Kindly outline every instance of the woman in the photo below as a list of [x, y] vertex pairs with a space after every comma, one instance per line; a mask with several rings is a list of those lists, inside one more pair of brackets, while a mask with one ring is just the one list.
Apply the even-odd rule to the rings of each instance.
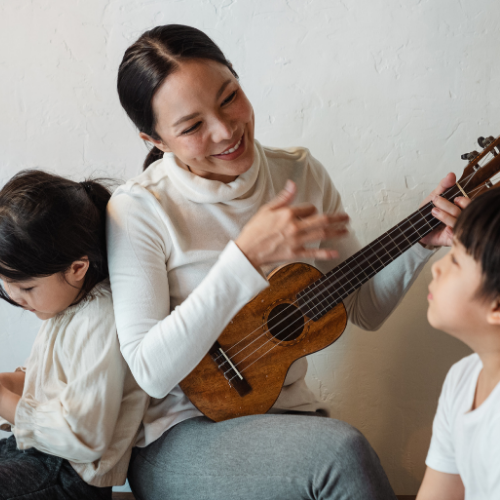
[[[130, 465], [129, 481], [137, 498], [235, 499], [292, 498], [395, 498], [376, 455], [362, 435], [347, 424], [330, 419], [284, 414], [288, 411], [314, 411], [319, 407], [304, 381], [308, 362], [301, 360], [293, 364], [272, 413], [214, 423], [200, 414], [177, 385], [200, 361], [238, 310], [268, 285], [262, 274], [278, 262], [302, 259], [314, 264], [325, 272], [360, 248], [356, 238], [345, 230], [347, 221], [339, 196], [324, 168], [303, 147], [287, 151], [264, 148], [254, 138], [254, 114], [232, 67], [215, 44], [201, 31], [186, 26], [166, 25], [147, 32], [127, 50], [119, 70], [118, 87], [121, 103], [144, 139], [155, 146], [145, 162], [145, 172], [116, 190], [108, 207], [109, 265], [118, 333], [123, 354], [140, 386], [155, 399], [146, 416], [144, 438]], [[418, 244], [345, 301], [350, 320], [365, 328], [376, 329], [395, 307], [432, 252]], [[439, 198], [436, 215], [451, 227], [461, 209]], [[448, 229], [428, 237], [423, 243], [437, 246], [451, 238]], [[433, 193], [434, 197], [454, 182], [450, 175]]]

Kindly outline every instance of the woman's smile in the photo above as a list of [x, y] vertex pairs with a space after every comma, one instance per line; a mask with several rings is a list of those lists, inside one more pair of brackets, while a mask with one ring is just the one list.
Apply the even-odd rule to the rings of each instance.
[[234, 144], [221, 153], [220, 154], [212, 155], [213, 157], [227, 161], [233, 160], [237, 158], [243, 154], [245, 147], [244, 135], [242, 135], [238, 141]]

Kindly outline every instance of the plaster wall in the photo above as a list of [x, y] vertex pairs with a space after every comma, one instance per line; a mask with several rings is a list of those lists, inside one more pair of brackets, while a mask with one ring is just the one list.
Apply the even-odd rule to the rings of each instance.
[[[21, 169], [39, 167], [80, 181], [86, 176], [107, 176], [126, 179], [139, 173], [146, 149], [119, 104], [115, 89], [117, 68], [125, 49], [145, 30], [161, 23], [193, 24], [213, 37], [234, 65], [256, 112], [256, 137], [264, 144], [279, 147], [303, 145], [323, 162], [343, 196], [345, 207], [362, 242], [366, 244], [410, 213], [447, 172], [463, 170], [460, 154], [478, 148], [474, 140], [480, 135], [500, 134], [499, 103], [498, 27], [500, 23], [500, 3], [496, 0], [357, 0], [133, 0], [0, 0], [0, 185]], [[466, 347], [426, 324], [426, 298], [431, 267], [427, 266], [392, 316], [377, 333], [351, 328], [332, 347], [311, 357], [308, 381], [336, 416], [358, 427], [375, 447], [397, 494], [415, 494], [422, 478], [434, 411], [444, 377], [451, 364], [470, 352]], [[0, 371], [11, 371], [28, 356], [39, 322], [31, 315], [0, 303]]]

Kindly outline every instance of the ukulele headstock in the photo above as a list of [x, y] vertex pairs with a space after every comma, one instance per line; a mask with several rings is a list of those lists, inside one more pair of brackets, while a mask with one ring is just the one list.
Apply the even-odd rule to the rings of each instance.
[[469, 198], [474, 198], [485, 191], [499, 186], [500, 182], [500, 136], [496, 138], [490, 136], [486, 138], [482, 137], [478, 137], [478, 144], [484, 150], [480, 152], [474, 151], [462, 155], [461, 158], [469, 162], [457, 184]]

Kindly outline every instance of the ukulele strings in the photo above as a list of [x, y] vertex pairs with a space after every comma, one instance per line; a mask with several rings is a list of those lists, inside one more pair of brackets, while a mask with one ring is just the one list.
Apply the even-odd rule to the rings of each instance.
[[[248, 334], [232, 346], [226, 349], [226, 353], [228, 353], [235, 347], [251, 335], [258, 331], [263, 325], [261, 325], [253, 331]], [[320, 294], [325, 292], [329, 288], [334, 285], [338, 285], [338, 281], [334, 281], [333, 283], [330, 283], [326, 289], [322, 291], [318, 294], [312, 297], [307, 301], [303, 304], [305, 305], [317, 298]], [[406, 220], [409, 220], [411, 225], [411, 218], [417, 215], [421, 215], [432, 203], [430, 201], [428, 204], [418, 210]], [[265, 331], [261, 336], [257, 337], [251, 342], [245, 346], [239, 351], [232, 356], [237, 355], [247, 348], [261, 337], [267, 333]], [[292, 313], [287, 316], [278, 322], [275, 326], [278, 327], [282, 323], [291, 317], [294, 314]], [[445, 196], [450, 194], [457, 186], [453, 186], [443, 193]], [[225, 361], [222, 355], [220, 355], [213, 360], [217, 362], [222, 359], [223, 363], [219, 367], [219, 368], [223, 365]], [[466, 184], [463, 184], [466, 186], [470, 180], [474, 176], [475, 172], [474, 172], [468, 176], [470, 177], [465, 179]], [[368, 259], [364, 259], [363, 261], [357, 263], [357, 266], [349, 270], [352, 271], [354, 270], [359, 267], [361, 263], [362, 265]], [[347, 262], [343, 262], [345, 263], [337, 269], [338, 272], [342, 270], [343, 268], [347, 266]], [[409, 229], [415, 229], [415, 226], [412, 225], [414, 227], [406, 229], [402, 234], [407, 239], [404, 233]], [[360, 257], [369, 249], [366, 247], [359, 256]], [[391, 235], [391, 230], [386, 233], [392, 240]], [[457, 192], [450, 196], [450, 198], [461, 193]], [[424, 222], [428, 224], [428, 222], [425, 218], [430, 214], [424, 216]], [[395, 232], [400, 224], [394, 228], [393, 228], [392, 232]], [[297, 300], [290, 304], [293, 305], [297, 304]], [[385, 245], [382, 245], [382, 250], [385, 250]], [[361, 275], [361, 273], [354, 276], [356, 278]], [[375, 273], [376, 274], [382, 269], [378, 269]], [[418, 228], [419, 229], [425, 226], [425, 225]], [[261, 345], [257, 350], [263, 346]], [[418, 230], [415, 232], [418, 234]], [[431, 221], [433, 218], [431, 216]], [[238, 364], [242, 362], [240, 361]], [[407, 249], [403, 250], [406, 251]]]
[[[239, 370], [241, 374], [252, 365], [266, 355], [273, 349], [282, 343], [286, 341], [288, 337], [294, 333], [292, 327], [293, 329], [294, 324], [298, 322], [303, 319], [302, 317], [298, 318], [289, 325], [289, 327], [292, 331], [288, 336], [281, 340], [277, 342], [273, 342], [274, 345], [272, 347], [257, 358], [250, 364]], [[268, 339], [258, 347], [254, 349], [254, 351], [248, 354], [242, 359], [238, 363], [234, 363], [236, 367], [240, 366], [244, 361], [257, 352], [272, 341], [272, 339]], [[351, 293], [357, 289], [357, 285], [351, 284], [351, 288], [345, 292], [345, 296], [347, 296]], [[322, 303], [329, 301], [325, 298], [318, 304], [317, 308], [319, 309]], [[305, 328], [308, 323], [314, 319], [310, 317], [304, 324], [303, 328]], [[336, 284], [336, 281], [326, 287], [324, 291], [326, 291], [332, 286]], [[440, 221], [434, 223], [435, 225], [433, 229], [442, 223]], [[238, 354], [244, 351], [248, 346], [240, 350]], [[377, 273], [386, 266], [383, 266], [375, 272]], [[361, 276], [363, 272], [361, 272], [354, 277]], [[262, 333], [258, 338], [260, 338], [266, 334], [265, 331], [263, 335]], [[231, 370], [229, 369], [223, 374], [225, 375]], [[425, 224], [418, 228], [419, 229], [425, 226]], [[325, 307], [322, 312], [328, 308]], [[418, 233], [416, 230], [413, 234]], [[364, 262], [360, 262], [361, 265]], [[229, 381], [233, 380], [231, 378]]]
[[[284, 339], [276, 343], [269, 349], [247, 366], [240, 370], [240, 373], [242, 373], [255, 363], [268, 354], [274, 348], [279, 345], [287, 339], [291, 334]], [[268, 340], [250, 354], [245, 357], [244, 359], [239, 361], [235, 366], [239, 366], [243, 361], [266, 345], [271, 340]], [[436, 225], [432, 228], [434, 229], [442, 223], [436, 219], [432, 222]], [[471, 195], [476, 191], [482, 187], [481, 185], [470, 192]], [[349, 293], [350, 295], [356, 288], [356, 284]], [[311, 317], [304, 325], [304, 328], [312, 319]], [[227, 381], [231, 382], [235, 378], [234, 376]], [[231, 370], [228, 370], [223, 374], [225, 375]], [[424, 222], [430, 226], [429, 221]], [[376, 273], [377, 273], [381, 270], [377, 270]], [[453, 189], [452, 186], [449, 191]], [[459, 194], [458, 190], [456, 194]], [[415, 232], [419, 234], [417, 230]], [[245, 349], [243, 349], [239, 352], [241, 352]], [[445, 195], [448, 191], [444, 193]], [[261, 335], [259, 338], [263, 336]]]
[[[321, 295], [321, 293], [327, 292], [329, 288], [338, 284], [338, 278], [337, 280], [332, 282], [318, 294], [314, 295], [304, 302], [304, 305], [306, 305], [313, 301]], [[237, 345], [254, 333], [261, 329], [263, 325], [261, 325], [253, 331], [248, 334], [248, 335], [232, 346], [226, 349], [226, 354]], [[258, 340], [259, 339], [266, 334], [265, 330], [261, 335], [257, 337], [251, 342], [240, 349], [241, 350], [237, 352], [232, 356], [235, 356], [239, 354], [251, 346], [251, 344]], [[242, 360], [241, 360], [235, 365], [237, 366], [255, 352], [263, 347], [269, 340], [268, 341], [258, 347], [255, 351], [251, 353]], [[356, 266], [354, 268], [350, 268], [350, 271], [354, 271], [368, 260], [368, 258], [363, 259], [365, 260], [359, 261], [358, 261]], [[280, 320], [275, 326], [277, 327], [288, 319], [294, 314], [292, 313]], [[338, 272], [340, 271], [344, 268], [348, 266], [347, 262], [343, 262], [345, 263], [338, 267]], [[222, 355], [217, 359], [216, 357], [216, 361], [220, 360], [222, 358], [223, 362], [219, 367], [219, 368], [224, 364], [225, 360], [224, 360]], [[425, 224], [428, 224], [428, 221], [425, 220], [423, 225], [418, 227], [418, 229], [421, 229], [421, 227], [425, 227]], [[362, 274], [360, 273], [356, 275], [354, 275], [353, 279], [356, 278]], [[385, 267], [383, 264], [382, 268], [378, 269], [377, 270], [375, 274]], [[383, 246], [379, 249], [381, 250], [385, 250], [385, 245], [381, 245]], [[298, 300], [295, 301], [290, 304], [293, 305], [297, 304]], [[411, 229], [415, 229], [415, 226], [412, 225], [412, 227], [407, 229], [407, 230]], [[420, 210], [422, 210], [428, 207], [428, 205], [427, 205]], [[324, 301], [329, 300], [329, 298], [325, 298]], [[413, 234], [417, 233], [418, 235], [418, 231], [415, 231]], [[286, 342], [286, 338], [282, 340]], [[362, 256], [364, 252], [360, 255], [360, 257]], [[302, 319], [303, 318], [299, 318], [298, 320]], [[432, 231], [432, 226], [430, 226]], [[438, 225], [441, 223], [440, 221]], [[342, 288], [345, 288], [342, 286], [341, 284]], [[352, 288], [355, 289], [355, 287]], [[413, 214], [416, 215], [418, 214]], [[365, 251], [367, 250], [366, 248]], [[342, 275], [341, 278], [343, 277]]]
[[[304, 302], [304, 306], [315, 300], [322, 293], [328, 290], [329, 287], [338, 284], [338, 280], [331, 283], [324, 290], [317, 294], [312, 297], [309, 297], [308, 301]], [[226, 355], [230, 351], [240, 343], [251, 335], [258, 331], [263, 325], [261, 325], [253, 331], [248, 334], [232, 346], [226, 349]], [[429, 202], [428, 204], [422, 207], [409, 217], [405, 220], [409, 220], [417, 215], [420, 215], [433, 203]], [[245, 346], [239, 351], [232, 356], [237, 355], [247, 348], [254, 342], [267, 333], [265, 332], [258, 337], [257, 337], [251, 342]], [[292, 313], [287, 316], [281, 320], [275, 325], [276, 327], [291, 317], [294, 314]], [[338, 267], [337, 273], [348, 265], [347, 261], [349, 260], [348, 258], [345, 262]], [[357, 266], [349, 270], [353, 271], [361, 265], [367, 261], [366, 257], [363, 261], [357, 262]], [[458, 186], [453, 186], [443, 193], [445, 195], [449, 194]], [[468, 183], [463, 185], [466, 187], [472, 178], [474, 174], [470, 174], [469, 178], [464, 181]], [[406, 240], [409, 241], [404, 234], [409, 229], [416, 229], [414, 225], [410, 222], [412, 224], [412, 228], [408, 228], [402, 233]], [[368, 247], [365, 247], [359, 256], [361, 256], [368, 251], [369, 244]], [[482, 187], [479, 186], [470, 192], [471, 196], [476, 191]], [[427, 214], [427, 215], [423, 217], [424, 222], [430, 227], [429, 222], [424, 218], [431, 214]], [[458, 191], [449, 197], [452, 198], [461, 193]], [[215, 361], [219, 360], [224, 357], [219, 354], [219, 358], [215, 358]], [[290, 304], [292, 305], [296, 305], [298, 301], [296, 300]], [[437, 225], [431, 228], [431, 231], [441, 223], [440, 221]], [[390, 235], [392, 233], [387, 232], [387, 234], [395, 244]], [[382, 245], [381, 251], [385, 249], [386, 245]], [[353, 279], [361, 275], [361, 273], [357, 274], [359, 275], [354, 275]], [[400, 224], [399, 224], [393, 228], [394, 232]], [[382, 269], [377, 269], [374, 274], [376, 274]], [[418, 229], [425, 226], [425, 223], [423, 226], [419, 226]], [[432, 215], [430, 220], [435, 219]], [[353, 292], [351, 290], [346, 296]], [[420, 236], [417, 229], [415, 231]], [[403, 254], [409, 247], [402, 252]], [[387, 267], [384, 264], [382, 268]], [[353, 286], [353, 290], [357, 289]], [[414, 244], [410, 244], [411, 247]], [[262, 346], [258, 348], [259, 350]]]
[[[416, 212], [403, 222], [407, 220], [412, 224], [412, 227], [408, 228], [402, 233], [408, 241], [404, 233], [408, 231], [408, 229], [415, 229], [415, 233], [420, 235], [417, 230], [425, 226], [425, 223], [431, 227], [426, 219], [430, 214], [428, 214], [423, 217], [424, 225], [420, 226], [416, 229], [411, 222], [411, 219], [418, 215], [422, 215], [422, 214], [433, 202], [429, 202], [428, 204], [416, 211]], [[328, 290], [330, 287], [338, 284], [338, 280], [331, 283], [323, 290], [318, 294], [312, 297], [303, 304], [306, 305], [311, 302], [321, 294]], [[235, 344], [227, 349], [226, 352], [227, 353], [236, 346], [251, 335], [260, 329], [260, 328], [265, 325], [261, 325], [252, 332], [251, 331], [248, 335], [241, 339]], [[234, 354], [234, 356], [240, 353], [244, 350], [248, 348], [253, 343], [267, 333], [265, 332], [255, 339], [249, 344], [243, 347], [241, 350]], [[260, 346], [253, 352], [247, 356], [236, 365], [237, 366], [255, 352], [261, 349], [267, 342], [266, 342]], [[443, 197], [449, 195], [457, 186], [453, 186], [443, 193]], [[292, 316], [293, 312], [286, 317], [281, 320], [276, 326], [278, 326]], [[387, 236], [391, 237], [391, 233], [395, 232], [398, 228], [399, 225], [387, 232]], [[366, 257], [363, 261], [357, 263], [357, 265], [352, 269], [350, 271], [354, 270], [367, 261]], [[472, 177], [473, 177], [476, 172], [474, 172], [465, 180], [467, 183], [463, 185], [466, 186]], [[347, 263], [345, 263], [339, 267], [337, 271], [339, 271], [343, 268], [347, 266]], [[368, 250], [365, 246], [364, 252], [363, 250], [359, 257], [363, 256], [363, 254]], [[460, 194], [458, 191], [449, 197], [452, 198], [458, 194]], [[435, 227], [433, 226], [431, 230], [438, 226], [442, 222], [438, 221]], [[215, 359], [217, 363], [222, 357], [222, 355]], [[282, 342], [285, 341], [288, 336], [277, 344], [274, 345], [278, 345]], [[360, 273], [354, 276], [355, 279], [362, 274]], [[352, 286], [353, 290], [349, 292], [346, 296], [357, 288]], [[385, 245], [382, 245], [382, 250], [385, 250]], [[375, 273], [376, 274], [382, 269], [378, 269]], [[297, 300], [292, 303], [294, 306], [297, 302]], [[223, 359], [223, 363], [219, 367], [223, 366], [225, 361]], [[431, 215], [431, 220], [434, 219]], [[384, 265], [382, 268], [386, 266]], [[342, 286], [341, 284], [342, 288], [345, 288]], [[407, 249], [403, 250], [406, 251]], [[412, 244], [409, 245], [412, 246]], [[396, 246], [397, 248], [397, 243]]]
[[[272, 347], [262, 354], [251, 363], [243, 368], [239, 370], [240, 374], [249, 368], [255, 363], [261, 359], [265, 356], [276, 347], [287, 340], [288, 337], [293, 334], [293, 330], [292, 333], [283, 339], [275, 343]], [[262, 344], [238, 363], [234, 366], [238, 366], [247, 359], [253, 354], [262, 349], [264, 346], [273, 341], [269, 339]], [[314, 320], [310, 317], [304, 324], [304, 328], [310, 322]], [[356, 290], [356, 286], [352, 286], [349, 294]], [[434, 228], [438, 227], [441, 222], [435, 224]], [[231, 382], [235, 378], [234, 376], [228, 381]], [[223, 374], [225, 375], [231, 370], [228, 370]], [[297, 320], [293, 321], [297, 323]], [[289, 326], [291, 327], [293, 323]], [[327, 310], [327, 308], [324, 309]]]

